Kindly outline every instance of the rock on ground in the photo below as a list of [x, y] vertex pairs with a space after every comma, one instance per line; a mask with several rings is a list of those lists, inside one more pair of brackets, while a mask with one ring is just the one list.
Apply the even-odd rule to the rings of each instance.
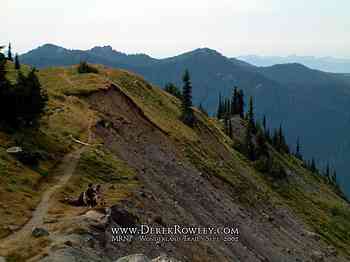
[[32, 232], [32, 236], [37, 237], [48, 236], [49, 234], [49, 233], [46, 229], [40, 228], [34, 228]]
[[324, 254], [318, 251], [313, 251], [311, 256], [312, 260], [312, 261], [319, 262], [323, 262], [325, 261], [324, 256]]
[[160, 256], [152, 260], [152, 262], [180, 262], [180, 261], [170, 257], [166, 256], [168, 255], [163, 255], [161, 256]]
[[115, 262], [152, 262], [149, 258], [144, 255], [140, 254], [136, 254], [134, 255], [127, 256], [125, 257], [120, 258]]
[[40, 260], [40, 262], [73, 262], [71, 261], [80, 262], [100, 262], [111, 261], [108, 259], [103, 257], [93, 253], [94, 252], [86, 252], [70, 247], [66, 247], [68, 248], [58, 250], [55, 252]]
[[124, 257], [120, 258], [115, 262], [181, 262], [173, 258], [168, 257], [167, 255], [163, 255], [151, 260], [149, 258], [142, 254], [134, 254], [136, 255], [131, 255]]

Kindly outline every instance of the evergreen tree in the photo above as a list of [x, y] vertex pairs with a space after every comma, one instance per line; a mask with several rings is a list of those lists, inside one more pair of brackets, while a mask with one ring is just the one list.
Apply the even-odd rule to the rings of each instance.
[[78, 73], [80, 74], [89, 73], [93, 73], [97, 74], [98, 73], [98, 69], [90, 65], [85, 61], [81, 61], [78, 67]]
[[238, 112], [241, 118], [243, 119], [244, 117], [244, 95], [243, 90], [240, 90], [238, 93]]
[[227, 118], [224, 118], [224, 132], [227, 136], [229, 132], [229, 122]]
[[208, 112], [206, 110], [203, 106], [202, 103], [200, 103], [199, 108], [200, 111], [207, 116], [208, 116]]
[[171, 83], [167, 83], [165, 86], [164, 90], [169, 93], [180, 99], [182, 99], [182, 95], [181, 91], [175, 84]]
[[23, 90], [22, 96], [23, 100], [23, 112], [20, 113], [20, 115], [23, 120], [25, 125], [31, 125], [36, 124], [39, 118], [44, 111], [47, 101], [47, 94], [42, 90], [41, 85], [37, 77], [35, 69], [32, 69], [25, 80]]
[[329, 163], [327, 163], [325, 175], [328, 181], [331, 182], [330, 172], [330, 168]]
[[337, 175], [336, 170], [334, 170], [332, 176], [332, 181], [333, 185], [337, 186], [338, 185], [337, 180]]
[[[0, 87], [2, 87], [2, 82], [6, 80], [5, 76], [6, 72], [5, 69], [6, 59], [4, 55], [0, 52]], [[5, 47], [1, 46], [0, 49], [0, 51]]]
[[272, 145], [278, 150], [279, 150], [279, 142], [280, 144], [279, 139], [279, 135], [276, 129], [275, 128], [273, 135], [272, 141]]
[[12, 50], [11, 43], [9, 43], [8, 50], [7, 58], [8, 60], [13, 61]]
[[190, 78], [190, 75], [188, 70], [186, 70], [183, 76], [183, 89], [182, 112], [182, 116], [183, 120], [186, 124], [191, 125], [194, 123], [194, 117], [192, 109], [192, 86]]
[[282, 145], [284, 137], [282, 126], [281, 124], [278, 130], [278, 139], [279, 139], [278, 143], [280, 148], [282, 149]]
[[16, 52], [15, 59], [15, 69], [18, 70], [20, 69], [20, 64], [18, 55]]
[[232, 121], [230, 118], [229, 122], [229, 126], [228, 135], [230, 138], [233, 138], [233, 132]]
[[297, 138], [296, 151], [295, 155], [298, 159], [302, 160], [302, 156], [300, 146], [300, 141], [299, 137]]
[[271, 143], [272, 143], [271, 134], [270, 133], [270, 129], [267, 129], [265, 133], [266, 140]]
[[239, 99], [238, 95], [238, 91], [237, 87], [234, 87], [234, 89], [231, 101], [231, 114], [232, 116], [238, 114], [239, 112], [238, 105]]
[[286, 142], [282, 127], [282, 125], [280, 125], [278, 132], [278, 138], [277, 149], [281, 152], [289, 153], [289, 148]]
[[266, 133], [267, 130], [266, 127], [267, 129], [266, 124], [266, 117], [264, 114], [263, 118], [263, 122], [262, 123], [263, 127], [263, 131]]
[[[14, 111], [9, 108], [12, 108], [11, 101], [9, 95], [12, 88], [10, 83], [7, 79], [5, 75], [6, 75], [6, 71], [5, 67], [6, 63], [6, 59], [5, 55], [0, 52], [0, 121], [2, 122], [3, 121], [7, 122], [7, 120], [12, 116], [10, 116], [13, 112]], [[5, 47], [0, 47], [0, 51], [4, 48]]]
[[254, 112], [253, 103], [253, 99], [251, 95], [249, 101], [248, 118], [249, 124], [252, 129], [252, 131], [254, 134], [256, 130], [255, 127]]
[[0, 53], [0, 121], [8, 126], [17, 127], [36, 124], [46, 105], [47, 99], [46, 93], [42, 91], [40, 83], [35, 73], [35, 68], [26, 77], [19, 69], [17, 72], [17, 79], [16, 84], [12, 84], [6, 79], [5, 74], [6, 74], [5, 67], [6, 59], [4, 55]]
[[226, 97], [224, 103], [224, 116], [225, 118], [229, 118], [228, 110], [229, 108], [229, 101]]
[[260, 132], [261, 130], [263, 134], [264, 133], [262, 128], [260, 122], [257, 120], [254, 125], [256, 132], [260, 130]]
[[223, 117], [223, 105], [221, 93], [219, 93], [219, 101], [217, 113], [217, 117], [218, 119], [222, 119]]
[[315, 160], [313, 157], [311, 161], [310, 170], [314, 173], [318, 172], [317, 171], [316, 162], [315, 164]]
[[21, 71], [18, 71], [17, 77], [17, 81], [16, 85], [10, 95], [10, 101], [11, 99], [14, 106], [13, 114], [9, 120], [9, 124], [15, 127], [20, 126], [33, 126], [37, 124], [40, 117], [44, 112], [48, 98], [46, 92], [42, 90], [39, 80], [36, 75], [35, 70], [36, 69], [32, 69], [26, 78]]

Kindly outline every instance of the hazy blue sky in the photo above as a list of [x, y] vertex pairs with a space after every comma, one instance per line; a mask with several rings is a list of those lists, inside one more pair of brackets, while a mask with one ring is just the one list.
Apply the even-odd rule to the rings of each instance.
[[22, 53], [45, 43], [53, 43], [72, 49], [88, 49], [96, 45], [111, 45], [114, 49], [129, 53], [145, 52], [155, 57], [170, 56], [199, 47], [209, 47], [217, 50], [228, 56], [235, 56], [247, 54], [274, 55], [287, 55], [291, 54], [325, 56], [350, 57], [350, 0], [215, 0], [179, 0], [175, 1], [157, 0], [98, 0], [1, 0], [0, 35], [2, 45], [12, 40], [15, 51]]

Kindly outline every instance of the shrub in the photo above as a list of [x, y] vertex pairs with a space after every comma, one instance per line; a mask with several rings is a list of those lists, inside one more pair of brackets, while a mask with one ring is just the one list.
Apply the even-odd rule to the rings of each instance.
[[285, 179], [287, 176], [287, 174], [284, 168], [279, 162], [273, 160], [271, 169], [269, 173], [274, 179]]
[[90, 65], [85, 61], [84, 61], [80, 62], [80, 63], [78, 67], [78, 73], [82, 74], [85, 73], [93, 73], [97, 74], [98, 73], [98, 69]]
[[172, 83], [167, 83], [165, 86], [164, 90], [169, 93], [173, 95], [181, 100], [182, 100], [183, 97], [182, 94], [181, 90], [175, 85]]
[[40, 157], [40, 156], [41, 155], [36, 152], [26, 151], [22, 151], [22, 152], [17, 154], [16, 157], [22, 164], [27, 165], [33, 167], [34, 167], [38, 166]]
[[267, 173], [271, 170], [272, 166], [272, 161], [271, 157], [265, 156], [263, 156], [259, 158], [260, 159], [256, 161], [254, 165], [256, 170], [263, 173]]

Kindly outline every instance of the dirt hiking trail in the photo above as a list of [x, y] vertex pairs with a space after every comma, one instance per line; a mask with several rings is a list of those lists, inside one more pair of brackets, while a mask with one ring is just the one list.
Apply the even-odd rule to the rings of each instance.
[[78, 149], [70, 153], [65, 156], [60, 164], [57, 169], [60, 174], [63, 174], [58, 177], [56, 184], [48, 188], [42, 195], [41, 199], [39, 203], [33, 212], [32, 216], [26, 224], [17, 231], [13, 233], [5, 238], [0, 240], [0, 249], [11, 248], [14, 244], [22, 241], [32, 233], [33, 228], [40, 227], [44, 227], [44, 218], [46, 217], [48, 210], [50, 206], [50, 201], [53, 194], [66, 185], [69, 180], [73, 175], [81, 155], [87, 148], [92, 139], [91, 128], [92, 120], [90, 120], [88, 130], [88, 143], [78, 143], [84, 145]]

